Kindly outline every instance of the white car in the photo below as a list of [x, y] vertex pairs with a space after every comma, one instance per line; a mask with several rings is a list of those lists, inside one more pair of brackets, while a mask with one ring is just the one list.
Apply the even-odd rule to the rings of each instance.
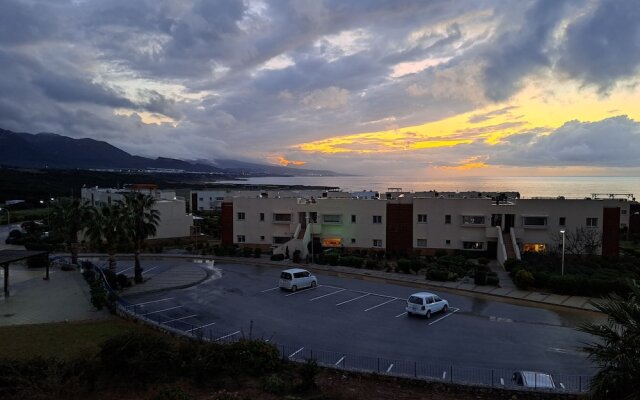
[[513, 373], [512, 380], [516, 385], [530, 388], [545, 389], [555, 389], [556, 387], [552, 376], [546, 373], [530, 371], [517, 371]]
[[279, 287], [282, 289], [290, 290], [294, 292], [299, 289], [306, 288], [315, 288], [317, 285], [317, 278], [308, 271], [303, 269], [295, 268], [293, 269], [288, 269], [281, 272], [279, 283]]
[[440, 312], [446, 313], [448, 311], [449, 305], [447, 301], [432, 293], [426, 292], [419, 292], [411, 295], [407, 300], [406, 310], [409, 316], [416, 315], [422, 315], [430, 318], [433, 313]]

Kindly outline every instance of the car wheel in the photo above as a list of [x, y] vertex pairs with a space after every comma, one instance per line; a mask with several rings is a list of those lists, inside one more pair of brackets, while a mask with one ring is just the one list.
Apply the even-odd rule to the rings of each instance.
[[426, 314], [426, 318], [429, 319], [431, 318], [431, 311], [429, 310], [427, 310]]
[[448, 306], [446, 305], [444, 305], [443, 310], [442, 309], [443, 313], [447, 313], [448, 311]]
[[415, 315], [411, 312], [407, 312], [407, 316], [409, 317], [413, 317]]
[[315, 288], [317, 285], [316, 281], [312, 281], [311, 286], [311, 288]]
[[294, 285], [291, 287], [291, 291], [294, 292], [298, 291], [297, 290], [297, 286], [295, 285]]

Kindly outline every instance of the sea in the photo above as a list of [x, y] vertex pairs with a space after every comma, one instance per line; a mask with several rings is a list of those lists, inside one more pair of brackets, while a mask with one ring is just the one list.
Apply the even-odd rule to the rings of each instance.
[[446, 191], [459, 192], [468, 191], [491, 192], [519, 192], [522, 198], [563, 196], [567, 198], [580, 198], [591, 197], [595, 194], [600, 198], [625, 195], [630, 199], [636, 195], [640, 196], [640, 177], [583, 176], [541, 177], [465, 177], [433, 178], [417, 180], [405, 177], [389, 176], [345, 176], [329, 177], [325, 176], [311, 177], [257, 177], [239, 181], [224, 181], [216, 183], [229, 183], [255, 185], [297, 185], [331, 187], [337, 187], [345, 191], [362, 191], [367, 190], [385, 192], [392, 188], [410, 192], [435, 190], [442, 192]]

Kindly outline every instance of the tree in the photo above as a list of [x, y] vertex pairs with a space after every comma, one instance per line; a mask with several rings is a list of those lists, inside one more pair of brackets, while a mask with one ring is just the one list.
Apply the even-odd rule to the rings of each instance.
[[134, 281], [137, 283], [142, 283], [142, 270], [139, 256], [145, 240], [149, 237], [155, 236], [160, 220], [160, 212], [153, 208], [155, 200], [152, 196], [143, 194], [138, 192], [125, 193], [123, 206], [127, 216], [126, 229], [129, 238], [134, 245], [135, 253]]
[[597, 309], [608, 316], [606, 323], [599, 324], [593, 323], [587, 323], [578, 328], [580, 331], [588, 333], [596, 337], [597, 341], [587, 344], [583, 349], [588, 353], [590, 358], [598, 365], [599, 371], [592, 380], [590, 388], [592, 398], [598, 400], [611, 400], [640, 399], [640, 393], [640, 347], [640, 286], [634, 282], [630, 286], [632, 291], [628, 299], [616, 294], [608, 297], [601, 301], [591, 302]]
[[78, 198], [60, 198], [54, 204], [51, 214], [51, 224], [54, 231], [61, 236], [67, 247], [71, 255], [71, 262], [77, 265], [78, 253], [78, 233], [83, 230], [86, 226], [89, 215], [90, 206], [86, 200], [82, 200]]
[[[573, 231], [567, 230], [565, 233], [565, 250], [566, 254], [575, 255], [595, 255], [602, 244], [602, 237], [601, 232], [597, 229], [586, 227], [576, 227]], [[559, 251], [562, 251], [562, 233], [554, 233], [554, 239], [559, 245]]]
[[115, 272], [117, 263], [115, 255], [117, 250], [117, 245], [123, 242], [127, 237], [127, 222], [125, 210], [121, 202], [110, 205], [104, 205], [99, 208], [91, 208], [91, 216], [88, 221], [86, 234], [93, 245], [105, 245], [109, 260], [109, 269]]

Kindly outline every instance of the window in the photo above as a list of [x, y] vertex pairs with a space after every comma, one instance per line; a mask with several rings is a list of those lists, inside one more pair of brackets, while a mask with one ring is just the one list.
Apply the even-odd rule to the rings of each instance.
[[427, 246], [427, 239], [417, 239], [417, 247], [422, 248], [426, 248]]
[[356, 223], [356, 215], [351, 215], [351, 223]]
[[374, 215], [373, 218], [373, 223], [376, 224], [381, 224], [382, 222], [382, 216], [378, 215]]
[[287, 223], [291, 222], [291, 214], [287, 213], [275, 213], [277, 214], [273, 214], [273, 221], [277, 223]]
[[259, 215], [259, 219], [260, 221], [264, 221], [265, 219], [265, 215], [264, 213], [260, 213]]
[[204, 201], [204, 198], [203, 197], [199, 197], [199, 201]]
[[418, 214], [418, 223], [427, 223], [427, 214]]
[[445, 241], [446, 245], [450, 245], [451, 243], [452, 242], [448, 239]]
[[260, 236], [260, 240], [263, 241], [265, 240], [265, 236]]
[[467, 225], [484, 225], [485, 223], [485, 218], [484, 216], [472, 215], [465, 215], [467, 216], [462, 216], [462, 224]]
[[559, 217], [559, 226], [566, 226], [566, 217]]
[[463, 249], [468, 250], [482, 250], [483, 248], [483, 242], [477, 242], [463, 241]]
[[373, 247], [382, 247], [382, 240], [380, 239], [373, 239]]
[[586, 220], [586, 226], [589, 227], [597, 227], [598, 225], [598, 218], [592, 217], [587, 217]]
[[290, 237], [286, 236], [274, 236], [273, 239], [273, 244], [277, 245], [286, 243], [287, 242], [290, 240]]
[[322, 221], [323, 223], [332, 224], [340, 224], [341, 222], [341, 215], [339, 214], [323, 214], [322, 217]]
[[244, 243], [245, 241], [245, 235], [237, 235], [237, 242], [240, 243]]
[[451, 215], [445, 215], [445, 224], [451, 224]]
[[523, 252], [530, 252], [541, 253], [545, 252], [546, 248], [546, 245], [541, 243], [524, 243], [523, 246]]
[[356, 239], [355, 238], [351, 238], [351, 244], [355, 244], [356, 243]]
[[216, 200], [220, 201], [224, 200], [224, 197], [216, 197]]
[[528, 226], [546, 226], [547, 224], [547, 217], [530, 216], [527, 216], [523, 217], [523, 225]]
[[625, 209], [621, 209], [621, 213], [622, 215], [626, 215], [627, 214], [627, 210]]
[[245, 220], [245, 213], [243, 212], [238, 212], [237, 215], [237, 219], [240, 220]]
[[209, 197], [210, 202], [212, 199], [212, 197]]

